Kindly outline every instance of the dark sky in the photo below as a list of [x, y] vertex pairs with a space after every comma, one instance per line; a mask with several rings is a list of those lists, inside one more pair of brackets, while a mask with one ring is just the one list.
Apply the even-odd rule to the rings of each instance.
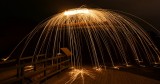
[[145, 20], [153, 25], [158, 29], [160, 29], [160, 0], [1, 0], [0, 3], [0, 50], [0, 56], [5, 55], [7, 55], [3, 53], [7, 53], [10, 52], [11, 49], [28, 33], [40, 22], [46, 18], [50, 16], [59, 12], [61, 12], [70, 8], [81, 7], [79, 6], [86, 5], [87, 7], [94, 8], [99, 8], [117, 10], [126, 12], [137, 16]]

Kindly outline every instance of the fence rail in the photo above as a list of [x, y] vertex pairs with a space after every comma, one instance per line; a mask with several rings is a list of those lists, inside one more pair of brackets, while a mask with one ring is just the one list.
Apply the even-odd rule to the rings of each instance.
[[[3, 65], [3, 67], [0, 67], [0, 83], [2, 84], [19, 83], [23, 84], [32, 83], [40, 83], [44, 81], [48, 78], [57, 73], [58, 73], [67, 68], [70, 66], [70, 60], [68, 56], [64, 55], [58, 55], [54, 57], [49, 58], [45, 58], [45, 55], [40, 55], [42, 58], [37, 60], [33, 62], [31, 61], [26, 61], [28, 60], [32, 60], [32, 58], [33, 56], [28, 57], [20, 58], [20, 63], [18, 63], [16, 59], [8, 60], [9, 61], [0, 62], [0, 65]], [[44, 59], [43, 57], [44, 56]]]

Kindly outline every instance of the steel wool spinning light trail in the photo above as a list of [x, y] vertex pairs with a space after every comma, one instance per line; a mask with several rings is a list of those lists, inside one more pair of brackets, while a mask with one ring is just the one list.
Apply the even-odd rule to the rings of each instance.
[[[118, 67], [115, 65], [123, 65], [130, 66], [132, 63], [140, 65], [146, 63], [152, 64], [153, 63], [159, 63], [160, 59], [159, 55], [160, 55], [159, 51], [154, 44], [145, 31], [136, 23], [127, 17], [125, 16], [112, 11], [101, 9], [79, 8], [75, 8], [77, 9], [71, 9], [55, 15], [50, 17], [47, 21], [44, 22], [39, 25], [30, 33], [24, 39], [19, 45], [24, 41], [25, 41], [25, 45], [21, 52], [19, 57], [21, 58], [24, 53], [26, 52], [31, 41], [33, 40], [37, 43], [36, 44], [35, 48], [32, 54], [33, 56], [37, 56], [40, 54], [52, 54], [52, 56], [56, 56], [57, 53], [60, 53], [60, 48], [65, 47], [69, 48], [70, 49], [72, 53], [71, 60], [71, 65], [75, 68], [73, 71], [71, 79], [69, 82], [73, 82], [78, 75], [81, 75], [82, 78], [84, 74], [89, 75], [88, 72], [83, 69], [83, 65], [85, 64], [83, 60], [88, 60], [93, 66], [97, 68], [97, 70], [101, 71], [101, 65], [106, 66], [111, 65], [116, 68]], [[11, 54], [7, 59], [16, 51], [16, 47], [13, 52]], [[36, 36], [40, 37], [37, 40]], [[35, 58], [38, 59], [38, 57]]]

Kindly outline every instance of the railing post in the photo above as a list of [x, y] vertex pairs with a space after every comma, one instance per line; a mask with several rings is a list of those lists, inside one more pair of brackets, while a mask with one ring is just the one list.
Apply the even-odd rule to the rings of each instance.
[[17, 78], [21, 78], [20, 79], [19, 83], [22, 84], [24, 79], [24, 66], [22, 66], [20, 60], [22, 59], [18, 59], [17, 70]]
[[33, 57], [33, 62], [34, 64], [33, 63], [34, 67], [34, 71], [36, 71], [36, 56]]
[[61, 70], [61, 59], [62, 57], [59, 58], [59, 64], [60, 62], [59, 66], [59, 70]]
[[45, 68], [44, 72], [44, 76], [46, 76], [46, 61], [44, 61], [44, 68]]
[[[17, 66], [16, 64], [17, 68], [17, 78], [20, 78], [21, 76], [21, 67], [20, 62], [20, 58], [18, 58], [17, 61]], [[22, 83], [21, 79], [19, 82], [20, 83]]]
[[24, 66], [21, 66], [20, 77], [21, 78], [22, 76], [21, 83], [23, 84], [24, 80]]
[[58, 56], [58, 70], [62, 69], [61, 68], [61, 58], [59, 54]]
[[18, 66], [17, 64], [17, 78], [19, 78], [20, 74], [19, 64]]

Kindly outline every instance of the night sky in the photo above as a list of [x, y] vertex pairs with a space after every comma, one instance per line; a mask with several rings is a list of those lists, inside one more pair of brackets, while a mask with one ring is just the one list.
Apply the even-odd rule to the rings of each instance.
[[[85, 7], [95, 8], [99, 8], [116, 10], [123, 11], [137, 16], [145, 20], [156, 27], [156, 28], [160, 30], [160, 0], [1, 0], [0, 3], [0, 50], [0, 57], [5, 56], [3, 55], [8, 55], [12, 49], [16, 46], [21, 39], [26, 35], [39, 23], [46, 18], [52, 15], [63, 11], [72, 8], [79, 7], [83, 5], [87, 6]], [[139, 24], [141, 25], [141, 21]]]

